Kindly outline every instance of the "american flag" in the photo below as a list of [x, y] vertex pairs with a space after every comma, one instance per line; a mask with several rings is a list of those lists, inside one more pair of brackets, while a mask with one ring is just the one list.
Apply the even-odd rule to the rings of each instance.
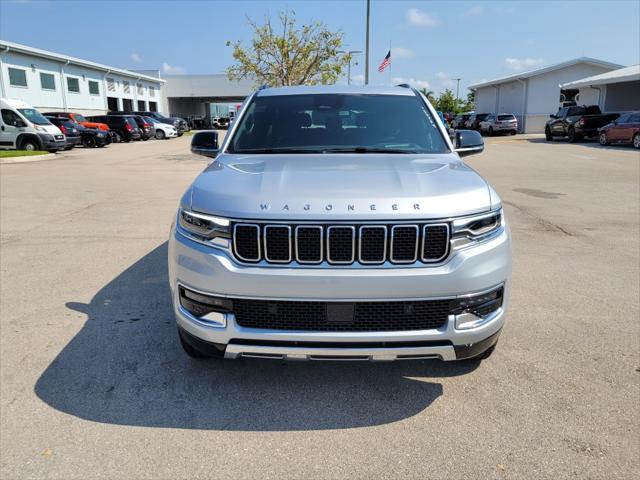
[[379, 73], [380, 72], [383, 72], [385, 68], [389, 66], [390, 65], [391, 57], [391, 51], [389, 50], [387, 54], [384, 58], [384, 59], [378, 68]]

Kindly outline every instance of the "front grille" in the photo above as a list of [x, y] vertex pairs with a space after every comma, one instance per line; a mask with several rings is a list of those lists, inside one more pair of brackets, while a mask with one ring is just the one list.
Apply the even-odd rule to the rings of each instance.
[[448, 223], [409, 224], [387, 225], [382, 224], [370, 225], [299, 225], [235, 223], [233, 227], [233, 253], [240, 261], [254, 263], [264, 260], [269, 263], [287, 264], [295, 261], [300, 264], [320, 264], [324, 262], [334, 265], [349, 265], [355, 263], [379, 265], [389, 262], [394, 264], [431, 263], [442, 261], [448, 255], [450, 231]]
[[399, 331], [437, 329], [446, 324], [450, 309], [450, 300], [379, 302], [310, 302], [233, 299], [233, 308], [237, 325], [248, 328], [283, 330], [318, 331]]

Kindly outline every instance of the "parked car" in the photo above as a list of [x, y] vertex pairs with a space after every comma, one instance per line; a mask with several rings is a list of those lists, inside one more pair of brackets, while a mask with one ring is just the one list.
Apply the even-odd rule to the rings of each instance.
[[487, 118], [490, 114], [488, 113], [482, 113], [480, 114], [472, 114], [469, 118], [465, 123], [466, 128], [474, 130], [479, 131], [479, 123]]
[[479, 130], [481, 133], [485, 133], [491, 136], [498, 133], [508, 133], [514, 136], [517, 132], [518, 124], [516, 117], [512, 114], [500, 113], [502, 114], [490, 114], [483, 120], [479, 124]]
[[83, 115], [77, 113], [69, 112], [46, 112], [42, 114], [46, 116], [62, 117], [66, 117], [80, 125], [88, 128], [92, 128], [99, 129], [105, 131], [109, 131], [109, 127], [106, 123], [88, 121]]
[[166, 117], [158, 112], [140, 111], [133, 112], [117, 112], [120, 113], [125, 113], [151, 117], [163, 123], [166, 123], [175, 127], [178, 133], [178, 136], [180, 136], [188, 129], [188, 125], [186, 121], [178, 117]]
[[[140, 139], [144, 141], [155, 137], [155, 129], [152, 123], [145, 120], [143, 116], [137, 115], [124, 115], [134, 118], [136, 124], [141, 131], [141, 135]], [[112, 115], [111, 113], [107, 115]]]
[[144, 116], [144, 120], [154, 125], [155, 133], [155, 138], [160, 139], [174, 138], [178, 136], [177, 130], [174, 126], [161, 122], [154, 118]]
[[453, 120], [451, 124], [452, 128], [456, 129], [460, 129], [465, 127], [465, 123], [470, 117], [472, 113], [469, 113], [465, 114], [461, 114], [456, 116]]
[[82, 145], [86, 148], [90, 148], [97, 147], [101, 148], [112, 143], [113, 139], [112, 131], [106, 131], [94, 128], [88, 128], [81, 125], [79, 127], [80, 135], [81, 133]]
[[66, 145], [65, 150], [71, 150], [75, 146], [81, 144], [81, 135], [79, 129], [80, 125], [65, 117], [61, 117], [46, 115], [45, 116], [51, 123], [59, 128], [66, 138]]
[[601, 128], [599, 132], [599, 141], [601, 145], [608, 145], [611, 143], [632, 144], [635, 149], [640, 149], [640, 111], [623, 114], [619, 117]]
[[230, 120], [229, 117], [214, 117], [213, 120], [212, 124], [214, 129], [228, 129], [230, 124]]
[[66, 147], [66, 139], [63, 133], [37, 110], [30, 105], [20, 100], [0, 98], [0, 149], [39, 150], [45, 150], [51, 152], [62, 150]]
[[141, 137], [141, 132], [133, 116], [131, 115], [100, 115], [87, 117], [88, 120], [107, 124], [114, 133], [116, 143], [121, 142], [129, 142], [132, 140], [139, 140]]
[[620, 114], [603, 114], [597, 105], [589, 106], [573, 106], [560, 108], [556, 114], [551, 115], [545, 126], [545, 137], [547, 141], [551, 141], [556, 137], [567, 137], [570, 142], [575, 142], [587, 137], [597, 137], [599, 134], [599, 129], [617, 118]]

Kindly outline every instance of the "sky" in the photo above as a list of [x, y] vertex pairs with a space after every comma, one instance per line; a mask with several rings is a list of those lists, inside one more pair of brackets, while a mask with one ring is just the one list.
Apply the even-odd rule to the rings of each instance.
[[[640, 1], [454, 1], [395, 1], [371, 0], [370, 84], [409, 83], [438, 93], [447, 88], [457, 89], [455, 78], [460, 78], [460, 97], [465, 96], [467, 85], [584, 56], [588, 56], [628, 66], [640, 63]], [[130, 1], [0, 0], [0, 38], [117, 67], [132, 69], [159, 69], [165, 74], [194, 74], [223, 73], [233, 60], [227, 41], [250, 42], [252, 36], [246, 17], [259, 22], [267, 16], [275, 17], [280, 10], [293, 9], [299, 22], [321, 21], [331, 29], [343, 31], [346, 50], [365, 50], [366, 0], [210, 1], [178, 1], [174, 0]], [[352, 70], [352, 83], [362, 83], [364, 76], [364, 55], [357, 55]], [[379, 73], [377, 68], [391, 46], [391, 70]]]

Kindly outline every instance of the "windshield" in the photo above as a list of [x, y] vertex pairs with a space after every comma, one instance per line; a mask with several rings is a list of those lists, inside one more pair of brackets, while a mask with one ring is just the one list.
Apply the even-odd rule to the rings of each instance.
[[500, 115], [496, 118], [500, 121], [510, 120], [514, 120], [516, 118], [512, 115]]
[[83, 115], [78, 114], [74, 114], [75, 120], [78, 122], [86, 122], [86, 120]]
[[422, 101], [417, 96], [357, 94], [310, 94], [306, 95], [258, 96], [253, 98], [241, 120], [228, 148], [228, 152], [241, 153], [331, 153], [335, 152], [376, 153], [445, 153], [449, 150], [433, 118]]
[[37, 110], [29, 108], [22, 108], [17, 110], [28, 120], [32, 123], [38, 125], [50, 125], [51, 123], [41, 114]]

